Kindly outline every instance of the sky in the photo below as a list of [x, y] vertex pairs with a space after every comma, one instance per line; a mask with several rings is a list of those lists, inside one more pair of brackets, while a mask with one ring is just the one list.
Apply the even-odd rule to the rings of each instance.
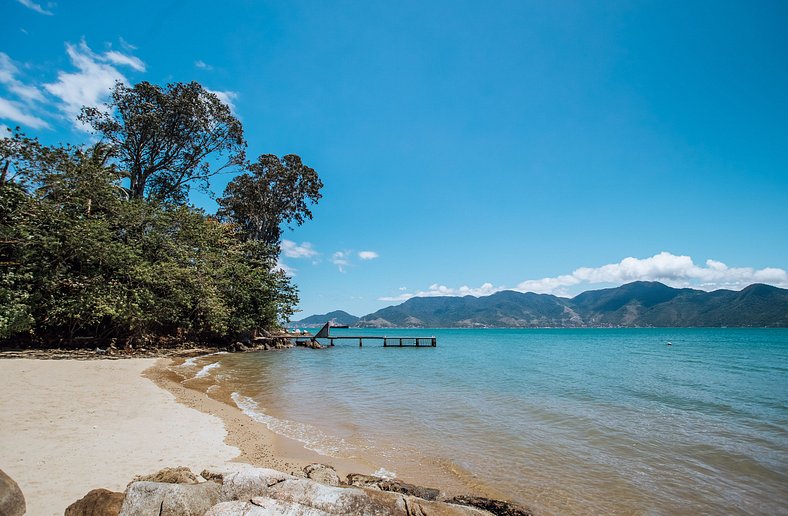
[[[123, 2], [0, 0], [0, 125], [17, 126], [46, 143], [91, 141], [92, 136], [74, 118], [83, 105], [101, 105], [113, 83], [198, 81], [228, 103], [244, 125], [249, 155], [295, 153], [318, 172], [325, 185], [312, 221], [285, 232], [281, 260], [300, 289], [300, 317], [341, 309], [360, 316], [418, 295], [486, 295], [505, 288], [566, 296], [637, 280], [656, 280], [675, 286], [740, 289], [756, 281], [788, 288], [788, 3], [781, 1], [553, 1], [549, 2], [377, 1], [155, 1]], [[190, 201], [212, 214], [217, 207], [211, 195], [195, 192]], [[219, 196], [232, 174], [214, 177], [211, 190]]]

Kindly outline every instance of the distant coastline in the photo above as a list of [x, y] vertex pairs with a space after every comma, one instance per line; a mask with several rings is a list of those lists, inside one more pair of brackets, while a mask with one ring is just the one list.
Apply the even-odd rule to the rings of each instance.
[[503, 291], [484, 297], [415, 297], [395, 306], [391, 306], [358, 318], [340, 310], [295, 321], [290, 326], [297, 328], [319, 327], [328, 321], [338, 325], [373, 328], [651, 328], [740, 327], [777, 328], [788, 327], [788, 290], [763, 284], [753, 284], [739, 291], [721, 290], [710, 292], [686, 288], [676, 289], [658, 282], [633, 282], [615, 288], [587, 291], [570, 299], [552, 295]]

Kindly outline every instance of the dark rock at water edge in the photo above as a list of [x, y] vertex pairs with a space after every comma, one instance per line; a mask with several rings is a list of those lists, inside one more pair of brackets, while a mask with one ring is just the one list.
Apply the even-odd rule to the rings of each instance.
[[446, 500], [447, 503], [470, 506], [485, 510], [497, 516], [533, 516], [533, 513], [529, 509], [510, 502], [480, 497], [466, 496], [459, 496]]
[[347, 484], [353, 486], [377, 489], [384, 491], [388, 491], [417, 497], [432, 501], [436, 500], [441, 492], [437, 489], [418, 486], [403, 482], [397, 479], [392, 479], [360, 474], [349, 474], [347, 477]]
[[5, 516], [19, 516], [25, 514], [26, 510], [26, 504], [23, 493], [16, 482], [4, 472], [0, 469], [0, 515]]

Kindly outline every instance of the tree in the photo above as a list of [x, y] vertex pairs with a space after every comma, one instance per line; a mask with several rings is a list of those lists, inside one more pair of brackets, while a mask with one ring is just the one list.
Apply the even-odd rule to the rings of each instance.
[[245, 161], [245, 142], [241, 123], [218, 97], [195, 82], [170, 84], [164, 87], [142, 82], [131, 87], [117, 82], [112, 94], [112, 99], [106, 109], [85, 107], [78, 119], [91, 126], [112, 147], [119, 166], [128, 176], [129, 197], [180, 203], [186, 202], [190, 184], [197, 182], [206, 187], [208, 178], [229, 167], [242, 165]]
[[18, 127], [13, 130], [5, 128], [6, 134], [0, 135], [0, 189], [9, 182], [16, 182], [24, 185], [27, 181], [27, 174], [36, 168], [33, 164], [37, 161], [42, 151], [42, 147], [36, 139], [27, 137]]
[[218, 201], [220, 206], [219, 215], [222, 219], [237, 224], [246, 238], [262, 241], [278, 250], [283, 224], [300, 225], [313, 216], [309, 208], [310, 203], [317, 203], [321, 197], [320, 190], [323, 185], [315, 170], [303, 164], [301, 158], [295, 154], [286, 155], [281, 159], [274, 155], [266, 154], [259, 157], [257, 162], [248, 167], [250, 173], [245, 173], [234, 178], [227, 186], [222, 197]]

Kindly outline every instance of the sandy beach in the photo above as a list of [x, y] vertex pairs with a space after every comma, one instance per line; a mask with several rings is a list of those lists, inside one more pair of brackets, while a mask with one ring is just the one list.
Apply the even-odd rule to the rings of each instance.
[[0, 437], [0, 467], [18, 483], [25, 496], [29, 515], [62, 515], [65, 508], [92, 489], [100, 487], [121, 492], [135, 475], [151, 473], [164, 467], [187, 466], [199, 472], [204, 467], [220, 465], [238, 456], [240, 450], [225, 443], [226, 429], [219, 418], [179, 404], [171, 393], [159, 388], [141, 374], [156, 363], [156, 359], [96, 360], [35, 360], [11, 359], [0, 361], [0, 411], [3, 415]]

